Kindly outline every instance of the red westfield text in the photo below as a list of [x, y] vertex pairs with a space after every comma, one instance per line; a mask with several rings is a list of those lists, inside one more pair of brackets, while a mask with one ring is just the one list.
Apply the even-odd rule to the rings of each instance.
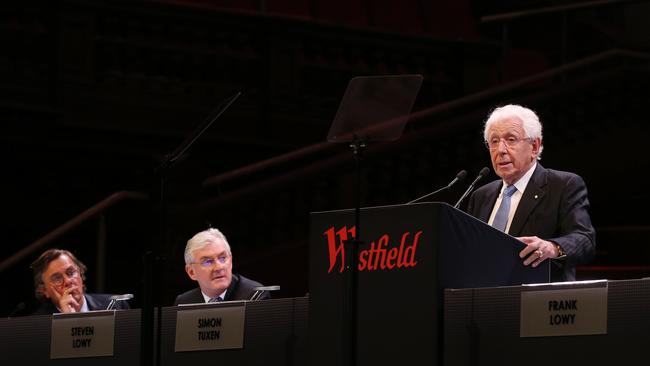
[[[397, 268], [404, 268], [415, 267], [417, 263], [415, 256], [419, 239], [423, 231], [418, 231], [414, 236], [409, 231], [402, 234], [399, 243], [391, 243], [391, 237], [387, 234], [380, 236], [378, 240], [372, 241], [368, 247], [365, 246], [359, 250], [358, 271], [391, 270]], [[355, 227], [348, 228], [345, 226], [337, 230], [332, 226], [324, 232], [324, 236], [326, 236], [328, 244], [329, 264], [328, 273], [331, 273], [338, 263], [339, 272], [343, 272], [345, 268], [346, 248], [345, 244], [355, 237], [356, 233]], [[347, 245], [348, 249], [351, 244]]]

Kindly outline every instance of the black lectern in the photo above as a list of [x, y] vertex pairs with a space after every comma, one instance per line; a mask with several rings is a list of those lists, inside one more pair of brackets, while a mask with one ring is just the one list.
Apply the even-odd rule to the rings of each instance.
[[[441, 323], [443, 289], [510, 285], [549, 282], [550, 269], [548, 260], [536, 268], [524, 267], [517, 253], [524, 247], [523, 243], [444, 203], [425, 203], [421, 204], [365, 208], [361, 209], [363, 245], [358, 248], [358, 274], [357, 365], [441, 364]], [[340, 339], [349, 325], [340, 322], [346, 306], [341, 297], [345, 283], [345, 256], [352, 253], [349, 239], [355, 235], [354, 210], [311, 213], [310, 245], [310, 365], [334, 365], [342, 363], [344, 355]]]

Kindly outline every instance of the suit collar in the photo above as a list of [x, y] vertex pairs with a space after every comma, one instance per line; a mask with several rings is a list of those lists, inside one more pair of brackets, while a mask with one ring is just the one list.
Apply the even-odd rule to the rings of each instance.
[[488, 186], [485, 188], [489, 190], [488, 191], [486, 196], [488, 200], [486, 203], [480, 206], [480, 210], [478, 218], [486, 223], [488, 222], [492, 211], [503, 185], [503, 181], [499, 180]]
[[205, 302], [205, 300], [202, 292], [200, 287], [199, 287], [192, 290], [187, 294], [187, 298], [183, 299], [183, 303], [193, 304], [194, 303], [201, 303]]
[[100, 310], [99, 307], [100, 306], [94, 306], [97, 304], [91, 304], [89, 298], [89, 296], [86, 296], [86, 294], [83, 295], [84, 299], [84, 302], [81, 307], [80, 312], [85, 312], [93, 310]]
[[232, 276], [231, 283], [226, 292], [224, 300], [231, 300], [238, 286], [240, 280], [238, 275], [233, 273]]
[[513, 218], [509, 231], [509, 234], [513, 236], [520, 236], [521, 231], [533, 210], [544, 197], [546, 193], [547, 177], [547, 171], [539, 162], [523, 194]]
[[84, 294], [85, 303], [88, 311], [101, 310], [105, 310], [106, 306], [107, 308], [108, 303], [103, 302], [101, 298], [99, 297], [103, 295], [99, 295], [95, 294], [95, 295]]
[[[199, 288], [200, 293], [203, 299], [203, 302], [208, 303], [212, 298], [207, 295]], [[216, 296], [217, 297], [221, 298], [221, 300], [220, 301], [225, 299], [226, 297], [227, 289], [221, 293]]]

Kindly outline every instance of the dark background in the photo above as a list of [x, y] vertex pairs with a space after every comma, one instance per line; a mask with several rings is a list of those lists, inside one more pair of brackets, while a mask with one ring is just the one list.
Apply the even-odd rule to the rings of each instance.
[[[424, 81], [402, 139], [396, 142], [371, 145], [363, 161], [361, 200], [365, 206], [404, 203], [446, 184], [461, 169], [467, 169], [471, 178], [490, 161], [481, 136], [482, 123], [493, 107], [510, 102], [526, 105], [537, 111], [543, 121], [545, 149], [542, 162], [546, 167], [574, 171], [587, 180], [598, 245], [596, 261], [579, 269], [578, 278], [636, 278], [650, 275], [650, 242], [647, 209], [650, 199], [646, 185], [649, 88], [650, 4], [646, 1], [614, 1], [596, 6], [563, 9], [578, 1], [313, 1], [44, 1], [2, 2], [0, 13], [0, 152], [2, 157], [0, 279], [5, 290], [0, 303], [0, 315], [10, 314], [21, 301], [28, 312], [34, 305], [30, 263], [47, 247], [71, 249], [89, 268], [86, 284], [90, 292], [135, 293], [134, 307], [140, 305], [143, 282], [143, 253], [150, 249], [165, 260], [157, 278], [164, 304], [170, 304], [177, 294], [195, 286], [183, 272], [183, 245], [193, 234], [211, 225], [224, 231], [232, 245], [236, 271], [268, 285], [283, 287], [275, 296], [301, 296], [308, 292], [308, 212], [354, 207], [354, 162], [348, 148], [324, 142], [349, 78], [360, 75], [423, 74]], [[159, 164], [226, 98], [241, 90], [242, 95], [167, 173], [166, 210], [161, 210]], [[116, 192], [140, 192], [150, 199], [117, 199], [81, 216], [78, 224], [58, 236], [51, 233]], [[454, 203], [465, 188], [466, 182], [436, 199]], [[491, 21], [488, 16], [528, 10], [527, 17]], [[236, 169], [262, 162], [261, 166], [238, 174]], [[276, 165], [265, 161], [290, 153]], [[165, 212], [166, 230], [161, 231], [161, 211]], [[13, 256], [36, 242], [36, 249]]]

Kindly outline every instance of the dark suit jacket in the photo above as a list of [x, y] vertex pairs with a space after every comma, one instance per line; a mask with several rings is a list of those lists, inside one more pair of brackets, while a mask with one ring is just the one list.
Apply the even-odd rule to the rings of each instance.
[[[264, 285], [237, 274], [233, 274], [231, 283], [228, 289], [227, 289], [224, 301], [241, 300], [249, 300], [255, 291], [254, 288]], [[178, 295], [174, 303], [174, 306], [181, 304], [185, 304], [206, 303], [199, 288], [195, 288], [182, 294]], [[266, 299], [270, 298], [270, 292], [265, 292], [260, 299]]]
[[[86, 293], [84, 294], [89, 310], [105, 310], [111, 301], [110, 297], [113, 295], [109, 294], [94, 294]], [[42, 305], [31, 315], [47, 315], [60, 312], [54, 305], [51, 301], [47, 300], [42, 303]], [[115, 309], [121, 310], [130, 309], [129, 305], [127, 301], [118, 301], [115, 305]]]
[[[595, 253], [595, 231], [591, 223], [588, 212], [589, 204], [586, 185], [581, 177], [572, 173], [547, 169], [538, 164], [523, 194], [513, 218], [508, 234], [516, 237], [523, 236], [536, 236], [557, 243], [563, 248], [567, 255], [563, 260], [554, 260], [552, 267], [552, 280], [557, 281], [568, 281], [575, 280], [575, 265], [587, 262], [592, 259]], [[502, 179], [487, 184], [475, 191], [471, 196], [468, 205], [467, 212], [482, 221], [487, 222], [500, 192], [502, 185]]]

